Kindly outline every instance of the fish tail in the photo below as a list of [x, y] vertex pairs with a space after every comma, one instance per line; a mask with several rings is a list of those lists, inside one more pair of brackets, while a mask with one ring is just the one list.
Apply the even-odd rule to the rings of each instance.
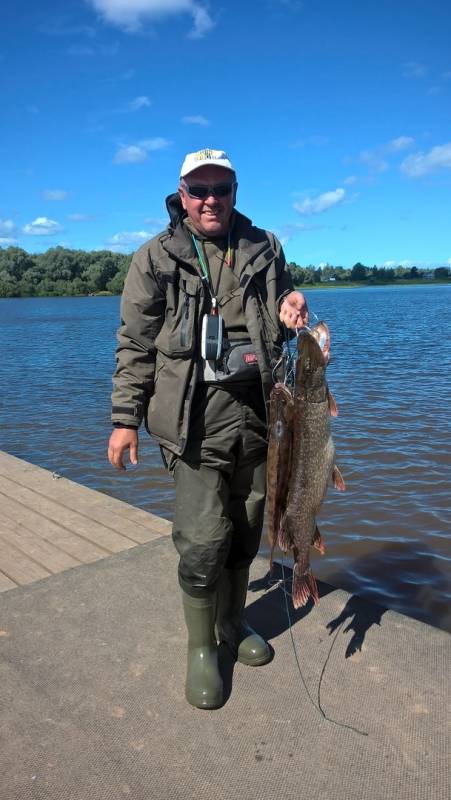
[[292, 597], [294, 609], [297, 609], [302, 606], [305, 606], [309, 598], [311, 597], [315, 605], [319, 603], [319, 595], [316, 580], [312, 573], [310, 568], [301, 574], [299, 574], [298, 564], [295, 564], [293, 572]]

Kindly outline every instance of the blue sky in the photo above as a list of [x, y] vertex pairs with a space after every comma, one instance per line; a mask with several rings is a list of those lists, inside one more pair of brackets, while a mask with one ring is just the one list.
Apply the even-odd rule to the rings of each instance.
[[165, 196], [175, 189], [184, 153], [204, 147], [226, 149], [237, 169], [239, 184], [237, 207], [258, 225], [274, 231], [282, 240], [288, 260], [303, 264], [414, 264], [432, 266], [451, 263], [451, 6], [443, 0], [382, 0], [358, 4], [353, 0], [240, 0], [69, 0], [65, 3], [18, 1], [3, 8], [0, 38], [1, 104], [2, 110], [0, 176], [0, 247], [16, 244], [34, 253], [59, 244], [69, 247], [130, 252], [166, 225]]

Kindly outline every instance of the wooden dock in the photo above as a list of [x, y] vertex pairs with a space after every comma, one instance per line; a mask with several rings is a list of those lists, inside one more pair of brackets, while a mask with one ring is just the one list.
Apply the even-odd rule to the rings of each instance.
[[0, 451], [0, 593], [81, 565], [93, 562], [169, 534], [171, 529], [170, 522], [126, 503], [82, 486], [48, 471]]

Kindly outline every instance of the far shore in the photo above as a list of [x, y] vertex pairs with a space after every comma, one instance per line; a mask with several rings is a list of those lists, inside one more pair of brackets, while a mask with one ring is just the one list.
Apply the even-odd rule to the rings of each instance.
[[[295, 284], [295, 288], [303, 292], [307, 292], [313, 289], [326, 290], [332, 290], [345, 288], [350, 289], [389, 287], [402, 286], [425, 285], [431, 286], [440, 285], [451, 285], [451, 278], [447, 279], [400, 279], [393, 281], [327, 281], [329, 282]], [[83, 294], [60, 294], [18, 296], [6, 298], [0, 298], [0, 300], [17, 299], [28, 299], [70, 297], [80, 298], [83, 297], [109, 297], [120, 296], [120, 293], [115, 293], [106, 290], [95, 293]]]

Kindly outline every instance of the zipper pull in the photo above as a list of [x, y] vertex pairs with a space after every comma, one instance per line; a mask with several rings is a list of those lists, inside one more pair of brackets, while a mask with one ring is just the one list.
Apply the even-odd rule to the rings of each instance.
[[218, 312], [217, 307], [217, 300], [213, 296], [212, 301], [211, 316], [217, 316]]

